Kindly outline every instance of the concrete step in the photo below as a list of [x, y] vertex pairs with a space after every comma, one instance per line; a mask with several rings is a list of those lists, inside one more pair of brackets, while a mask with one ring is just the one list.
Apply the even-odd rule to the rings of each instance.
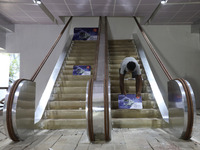
[[71, 80], [82, 80], [87, 81], [93, 76], [89, 75], [85, 75], [81, 76], [76, 75], [78, 76], [72, 75], [63, 75], [61, 74], [58, 79], [58, 81], [62, 80], [66, 81], [67, 80], [73, 81]]
[[47, 119], [86, 119], [86, 115], [85, 110], [48, 110], [44, 113], [46, 113], [45, 116]]
[[74, 94], [85, 93], [86, 95], [86, 87], [54, 87], [53, 92], [54, 94], [58, 94], [62, 93], [67, 94]]
[[53, 101], [53, 100], [58, 101], [85, 101], [86, 97], [86, 93], [81, 93], [75, 94], [69, 93], [71, 94], [52, 94], [50, 100]]
[[156, 118], [113, 118], [112, 121], [112, 127], [115, 128], [159, 128], [168, 127], [168, 125], [164, 120]]
[[82, 51], [87, 51], [85, 52], [92, 51], [96, 51], [96, 45], [84, 45], [78, 46], [80, 45], [74, 45], [71, 49], [74, 51], [78, 50], [79, 52], [79, 50]]
[[[126, 57], [122, 56], [113, 56], [115, 55], [111, 56], [108, 58], [111, 60], [122, 60]], [[137, 56], [139, 55], [132, 55], [129, 57], [133, 57], [137, 60], [139, 60], [141, 59]]]
[[160, 113], [158, 109], [112, 109], [112, 118], [159, 118], [161, 117]]
[[108, 41], [109, 45], [109, 46], [114, 44], [115, 45], [120, 44], [124, 45], [133, 44], [133, 41], [129, 39], [126, 39], [122, 40], [110, 40]]
[[[127, 93], [136, 93], [136, 86], [126, 86], [124, 87]], [[120, 92], [120, 87], [118, 86], [111, 86], [111, 92], [114, 93], [120, 93], [121, 91]], [[145, 93], [151, 93], [151, 88], [148, 86], [143, 86], [142, 89], [142, 91], [140, 92]]]
[[[135, 86], [136, 84], [136, 80], [124, 80], [125, 87], [126, 86]], [[110, 81], [111, 85], [112, 86], [119, 86], [119, 80], [112, 80]], [[149, 81], [147, 80], [143, 80], [143, 86], [150, 86]]]
[[68, 109], [79, 109], [77, 110], [85, 109], [86, 103], [85, 101], [52, 101], [48, 103], [48, 108], [51, 109], [57, 110]]
[[86, 127], [86, 119], [44, 119], [46, 120], [42, 120], [37, 126], [38, 128], [43, 129], [51, 129], [53, 130], [58, 129], [85, 129]]
[[82, 55], [82, 54], [87, 56], [88, 54], [88, 56], [93, 55], [97, 54], [96, 53], [95, 51], [83, 51], [79, 50], [81, 51], [72, 51], [70, 52], [70, 56], [74, 54], [75, 55], [80, 55], [78, 54]]
[[[119, 80], [119, 74], [114, 74], [112, 75], [112, 73], [110, 76], [110, 80]], [[128, 73], [125, 75], [125, 79], [131, 79], [132, 78], [132, 74]], [[147, 78], [146, 74], [143, 74], [141, 75], [143, 80], [147, 80]]]
[[112, 51], [114, 52], [110, 51], [109, 54], [111, 57], [112, 55], [119, 56], [130, 57], [132, 55], [137, 55], [137, 54], [136, 50], [135, 52], [133, 51], [129, 52], [131, 51], [127, 52], [123, 52], [122, 50], [122, 52]]
[[78, 53], [71, 53], [70, 52], [69, 57], [86, 57], [84, 58], [90, 57], [94, 57], [94, 54], [96, 53], [80, 53], [76, 52]]
[[125, 51], [123, 52], [127, 52], [131, 51], [129, 52], [133, 51], [133, 52], [137, 51], [137, 49], [131, 45], [129, 46], [111, 46], [108, 48], [110, 52], [116, 51], [114, 52], [120, 52]]
[[74, 61], [68, 60], [66, 62], [67, 65], [91, 65], [92, 64], [93, 66], [94, 62], [93, 60], [89, 60], [85, 59], [87, 60], [82, 61], [84, 60], [78, 60]]
[[66, 60], [73, 61], [77, 61], [77, 60], [81, 61], [90, 60], [94, 61], [95, 60], [95, 56], [91, 57], [86, 57], [88, 58], [84, 57], [70, 57]]
[[55, 87], [86, 87], [87, 85], [87, 81], [56, 81]]

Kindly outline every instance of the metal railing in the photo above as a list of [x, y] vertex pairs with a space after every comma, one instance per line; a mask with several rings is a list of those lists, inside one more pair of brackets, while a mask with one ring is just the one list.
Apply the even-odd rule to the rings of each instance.
[[[51, 54], [55, 48], [62, 36], [69, 24], [72, 19], [72, 17], [70, 17], [68, 21], [60, 33], [58, 37], [51, 48], [46, 56], [38, 68], [35, 72], [31, 79], [19, 79], [15, 81], [12, 87], [10, 87], [7, 95], [5, 99], [4, 109], [3, 114], [4, 122], [4, 126], [7, 136], [8, 136], [14, 141], [18, 141], [23, 140], [30, 136], [30, 135], [34, 134], [33, 129], [34, 131], [34, 123], [35, 103], [35, 90], [36, 92], [35, 85], [35, 80], [43, 67]], [[29, 103], [29, 108], [24, 107], [25, 104]]]
[[[134, 17], [134, 19], [136, 23], [144, 38], [153, 54], [169, 81], [168, 82], [168, 95], [169, 107], [168, 105], [169, 113], [169, 122], [170, 128], [172, 132], [176, 136], [185, 140], [187, 140], [191, 138], [192, 134], [193, 123], [195, 119], [196, 110], [194, 93], [193, 92], [192, 88], [188, 81], [184, 80], [186, 79], [180, 78], [174, 79], [170, 74], [162, 62], [155, 49], [149, 39], [147, 35], [144, 31], [142, 27], [139, 23], [136, 17]], [[177, 113], [180, 112], [182, 113]]]

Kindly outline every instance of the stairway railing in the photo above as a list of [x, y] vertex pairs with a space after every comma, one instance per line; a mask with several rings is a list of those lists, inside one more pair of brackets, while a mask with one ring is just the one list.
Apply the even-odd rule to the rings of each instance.
[[108, 24], [107, 17], [105, 17], [105, 64], [104, 68], [105, 66], [104, 72], [105, 70], [104, 87], [104, 115], [105, 131], [105, 141], [107, 141], [111, 140], [111, 131], [112, 127], [111, 118], [111, 95], [110, 87], [109, 70], [109, 66], [108, 68], [109, 61], [109, 57], [107, 56], [109, 56], [108, 52], [109, 54], [108, 47], [108, 33], [107, 28], [108, 30]]
[[99, 22], [99, 35], [97, 44], [98, 46], [98, 51], [96, 57], [95, 72], [93, 78], [88, 82], [87, 87], [86, 109], [87, 119], [87, 127], [89, 140], [93, 142], [94, 141], [100, 140], [109, 141], [111, 138], [111, 124], [110, 93], [110, 84], [108, 76], [108, 66], [107, 35], [107, 18], [103, 17], [100, 17]]
[[[34, 82], [46, 62], [58, 43], [69, 24], [72, 19], [72, 17], [70, 17], [68, 21], [60, 33], [58, 37], [51, 48], [46, 56], [38, 68], [35, 72], [31, 79], [18, 79], [18, 80], [14, 82], [13, 86], [9, 88], [8, 93], [5, 99], [4, 109], [3, 114], [4, 122], [4, 126], [7, 136], [11, 138], [11, 140], [16, 141], [24, 140], [25, 139], [30, 136], [34, 134], [33, 129], [34, 131], [34, 124], [35, 104], [35, 90], [36, 92], [35, 82]], [[28, 104], [28, 107], [25, 105]]]
[[193, 123], [195, 119], [196, 110], [194, 93], [193, 92], [192, 88], [188, 81], [182, 78], [173, 79], [173, 78], [168, 71], [162, 62], [155, 49], [149, 39], [147, 35], [144, 31], [142, 27], [139, 23], [136, 17], [134, 17], [134, 19], [145, 40], [160, 66], [163, 71], [168, 79], [168, 99], [169, 107], [168, 105], [169, 113], [169, 123], [171, 132], [176, 136], [185, 140], [187, 140], [191, 138], [192, 134]]

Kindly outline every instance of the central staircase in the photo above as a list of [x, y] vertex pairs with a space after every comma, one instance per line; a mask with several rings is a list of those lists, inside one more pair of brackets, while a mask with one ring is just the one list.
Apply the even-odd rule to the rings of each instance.
[[[109, 70], [111, 85], [111, 89], [112, 127], [115, 128], [160, 128], [165, 126], [166, 124], [163, 120], [159, 111], [150, 87], [144, 70], [140, 59], [138, 55], [136, 47], [132, 40], [111, 40], [108, 45], [109, 51]], [[93, 66], [95, 62], [96, 46], [96, 41], [73, 41], [70, 51], [63, 64], [62, 68], [58, 77], [51, 96], [42, 119], [39, 123], [39, 128], [44, 129], [55, 129], [78, 128], [86, 128], [86, 115], [85, 111], [86, 99], [86, 89], [87, 81], [93, 76], [73, 76], [73, 65], [90, 65], [93, 71]], [[123, 59], [128, 56], [131, 56], [137, 59], [140, 65], [143, 79], [142, 98], [143, 109], [138, 110], [134, 109], [118, 109], [118, 94], [120, 94], [119, 79], [119, 71], [120, 65]], [[127, 74], [125, 77], [125, 88], [127, 93], [134, 94], [136, 91], [135, 84], [135, 80], [131, 79], [131, 74]]]

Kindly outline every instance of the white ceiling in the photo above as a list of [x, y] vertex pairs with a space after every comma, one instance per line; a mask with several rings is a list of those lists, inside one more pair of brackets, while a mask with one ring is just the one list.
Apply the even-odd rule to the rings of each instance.
[[[160, 5], [160, 0], [41, 0], [43, 4], [47, 9], [36, 4], [34, 4], [32, 0], [0, 0], [0, 13], [6, 17], [14, 23], [19, 24], [52, 24], [56, 23], [50, 19], [49, 14], [56, 19], [59, 24], [63, 24], [62, 19], [61, 21], [60, 16], [133, 16], [142, 17], [143, 23], [146, 23], [149, 19], [151, 24], [192, 24], [196, 21], [200, 20], [200, 0], [168, 0], [168, 3], [165, 5]], [[50, 13], [46, 14], [49, 10]]]

